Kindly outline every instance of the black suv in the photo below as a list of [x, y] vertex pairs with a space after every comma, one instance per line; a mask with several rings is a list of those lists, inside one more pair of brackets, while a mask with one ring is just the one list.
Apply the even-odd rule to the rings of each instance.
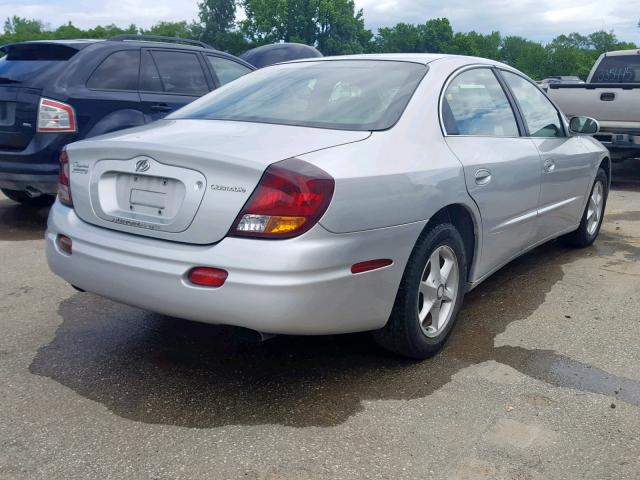
[[56, 191], [59, 154], [63, 146], [74, 141], [126, 128], [142, 125], [161, 118], [210, 91], [253, 70], [253, 66], [238, 58], [216, 50], [202, 42], [145, 35], [122, 35], [106, 40], [33, 41], [0, 46], [5, 55], [0, 60], [0, 188], [4, 194], [15, 201], [31, 204], [49, 203]]

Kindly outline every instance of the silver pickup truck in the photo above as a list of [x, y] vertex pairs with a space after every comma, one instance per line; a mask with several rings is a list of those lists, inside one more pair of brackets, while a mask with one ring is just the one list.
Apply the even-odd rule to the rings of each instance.
[[594, 136], [611, 151], [613, 161], [620, 161], [627, 158], [640, 157], [640, 49], [609, 52], [600, 56], [591, 71], [586, 83], [552, 83], [548, 85], [548, 94], [560, 107], [568, 117], [579, 116], [587, 116], [596, 119], [600, 125], [600, 132]]

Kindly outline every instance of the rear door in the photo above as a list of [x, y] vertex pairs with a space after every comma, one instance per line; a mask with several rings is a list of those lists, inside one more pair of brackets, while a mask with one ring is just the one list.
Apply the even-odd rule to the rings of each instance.
[[201, 55], [197, 52], [174, 49], [146, 49], [142, 51], [140, 81], [140, 96], [145, 114], [149, 121], [158, 120], [214, 89], [213, 80], [206, 75]]
[[86, 89], [76, 96], [69, 99], [78, 115], [85, 118], [81, 132], [82, 139], [122, 129], [140, 125], [144, 123], [143, 115], [140, 111], [140, 97], [138, 91], [138, 81], [140, 66], [140, 49], [128, 49], [113, 52], [107, 55], [89, 76], [86, 82]]
[[586, 196], [593, 176], [594, 158], [577, 136], [569, 136], [562, 115], [551, 102], [533, 83], [521, 76], [509, 71], [500, 71], [514, 96], [525, 123], [526, 132], [536, 146], [541, 155], [540, 168], [542, 177], [540, 197], [538, 228], [536, 235], [537, 241], [548, 239], [573, 227], [580, 221]]
[[482, 218], [483, 247], [477, 269], [479, 278], [491, 272], [532, 244], [536, 230], [536, 218], [540, 189], [540, 156], [531, 139], [521, 137], [522, 126], [515, 114], [512, 103], [493, 70], [487, 67], [471, 67], [460, 72], [448, 83], [442, 99], [442, 114], [447, 144], [463, 165], [467, 189], [479, 208]]

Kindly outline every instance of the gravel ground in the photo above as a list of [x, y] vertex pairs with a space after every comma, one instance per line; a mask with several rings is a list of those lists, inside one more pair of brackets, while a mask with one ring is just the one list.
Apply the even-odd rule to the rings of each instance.
[[367, 335], [311, 338], [281, 337], [260, 344], [248, 343], [226, 328], [202, 325], [153, 314], [76, 291], [49, 272], [42, 249], [47, 210], [29, 210], [0, 197], [0, 341], [0, 479], [179, 479], [352, 479], [356, 478], [421, 479], [639, 479], [640, 472], [640, 187], [622, 184], [612, 191], [602, 235], [594, 246], [577, 252], [550, 242], [509, 265], [468, 295], [459, 323], [446, 349], [430, 361], [413, 362], [397, 358], [378, 350]]

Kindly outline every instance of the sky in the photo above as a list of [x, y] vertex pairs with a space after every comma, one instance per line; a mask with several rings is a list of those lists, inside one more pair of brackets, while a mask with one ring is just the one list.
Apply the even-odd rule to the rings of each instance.
[[[640, 18], [640, 0], [449, 0], [445, 2], [434, 0], [356, 0], [357, 8], [363, 8], [367, 27], [375, 30], [382, 26], [390, 26], [399, 22], [422, 23], [431, 18], [448, 17], [455, 31], [475, 31], [487, 33], [497, 29], [504, 35], [518, 35], [534, 40], [546, 42], [563, 33], [577, 32], [586, 34], [599, 30], [614, 30], [620, 39], [640, 43], [640, 29], [637, 25]], [[40, 19], [54, 28], [69, 21], [82, 28], [114, 23], [123, 26], [133, 23], [142, 27], [148, 27], [160, 21], [194, 20], [197, 16], [197, 0], [0, 0], [0, 19], [13, 15]]]

